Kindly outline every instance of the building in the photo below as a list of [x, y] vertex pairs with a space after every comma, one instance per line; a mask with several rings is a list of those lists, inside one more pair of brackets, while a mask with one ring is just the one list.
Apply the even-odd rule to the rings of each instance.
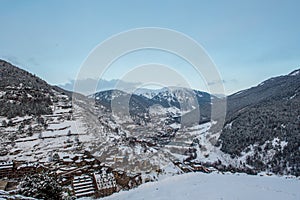
[[87, 175], [83, 175], [81, 176], [75, 176], [72, 182], [72, 185], [75, 197], [77, 198], [93, 196], [95, 195], [95, 187], [94, 183], [93, 178]]
[[1, 162], [0, 165], [0, 178], [8, 177], [9, 179], [12, 175], [13, 177], [13, 172], [14, 166], [13, 162]]
[[97, 187], [97, 196], [107, 196], [112, 194], [117, 190], [117, 186], [115, 177], [114, 177], [113, 173], [109, 173], [105, 170], [102, 170], [102, 171], [95, 173], [94, 172], [94, 177]]
[[206, 173], [210, 173], [210, 170], [203, 166], [199, 164], [192, 164], [191, 167], [192, 167], [194, 171], [200, 171]]
[[116, 179], [117, 184], [118, 184], [124, 188], [128, 187], [128, 186], [130, 179], [126, 174], [125, 172], [119, 169], [115, 169], [114, 171], [113, 169], [113, 173]]
[[16, 173], [17, 177], [23, 177], [23, 176], [35, 174], [37, 171], [38, 165], [40, 164], [36, 163], [24, 163], [20, 164], [17, 168], [17, 169]]

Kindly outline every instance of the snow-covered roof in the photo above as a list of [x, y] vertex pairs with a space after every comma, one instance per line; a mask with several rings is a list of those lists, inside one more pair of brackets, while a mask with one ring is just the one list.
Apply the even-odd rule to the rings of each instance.
[[78, 176], [74, 177], [73, 183], [73, 187], [75, 194], [76, 197], [82, 197], [88, 195], [93, 195], [95, 193], [95, 189], [92, 178], [91, 177], [86, 175], [81, 175], [83, 176]]
[[92, 162], [96, 160], [93, 158], [89, 159], [83, 159], [87, 162]]
[[12, 169], [13, 167], [13, 162], [9, 161], [7, 162], [1, 162], [0, 165], [0, 170], [3, 169], [1, 170], [6, 169]]
[[17, 168], [18, 170], [23, 168], [30, 167], [37, 167], [38, 164], [36, 163], [24, 163], [22, 164]]

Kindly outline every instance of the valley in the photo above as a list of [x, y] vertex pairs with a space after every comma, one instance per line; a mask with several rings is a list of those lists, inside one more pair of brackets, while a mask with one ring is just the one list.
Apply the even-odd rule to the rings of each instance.
[[[209, 173], [244, 173], [256, 175], [262, 172], [271, 175], [299, 177], [299, 108], [299, 73], [293, 72], [288, 75], [274, 78], [248, 90], [242, 91], [226, 98], [228, 107], [225, 125], [211, 119], [210, 113], [215, 102], [222, 101], [221, 97], [212, 96], [207, 93], [194, 90], [192, 99], [190, 91], [183, 88], [174, 88], [149, 91], [139, 91], [132, 95], [116, 90], [101, 91], [89, 96], [69, 92], [48, 84], [37, 77], [10, 64], [1, 60], [0, 73], [1, 77], [0, 100], [2, 106], [0, 121], [1, 144], [0, 153], [0, 179], [4, 186], [1, 190], [7, 190], [9, 195], [16, 193], [32, 196], [28, 185], [32, 180], [50, 177], [48, 181], [60, 188], [64, 199], [89, 196], [104, 197], [120, 191], [134, 188], [142, 184], [159, 180], [164, 177], [196, 172]], [[183, 119], [191, 119], [189, 123], [183, 123]], [[216, 126], [224, 126], [217, 132]], [[23, 77], [12, 80], [11, 76]], [[288, 86], [289, 90], [282, 90]], [[103, 184], [110, 185], [105, 188]]]

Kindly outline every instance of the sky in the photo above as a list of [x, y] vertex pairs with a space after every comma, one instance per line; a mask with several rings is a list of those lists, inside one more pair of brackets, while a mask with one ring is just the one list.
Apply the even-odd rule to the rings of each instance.
[[[39, 76], [51, 84], [58, 85], [66, 84], [76, 79], [82, 65], [92, 50], [103, 41], [112, 36], [131, 29], [146, 27], [158, 27], [170, 29], [180, 32], [192, 38], [202, 46], [215, 64], [222, 78], [226, 93], [230, 94], [254, 86], [271, 77], [286, 74], [300, 67], [300, 28], [299, 24], [300, 14], [300, 1], [263, 0], [237, 1], [228, 0], [224, 1], [158, 0], [149, 1], [143, 0], [112, 0], [108, 1], [100, 0], [95, 1], [89, 0], [25, 0], [0, 0], [1, 9], [0, 16], [0, 58], [4, 59]], [[102, 78], [109, 80], [118, 79], [134, 66], [150, 63], [161, 63], [171, 66], [185, 77], [193, 88], [204, 90], [202, 80], [188, 77], [194, 77], [190, 65], [178, 57], [169, 53], [155, 50], [147, 50], [139, 52], [134, 52], [121, 58], [112, 64], [111, 68]]]

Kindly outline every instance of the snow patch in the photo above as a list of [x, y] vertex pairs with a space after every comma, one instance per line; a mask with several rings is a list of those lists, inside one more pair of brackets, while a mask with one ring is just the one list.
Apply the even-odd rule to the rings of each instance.
[[300, 70], [298, 70], [293, 72], [289, 75], [291, 76], [295, 76], [300, 74]]

